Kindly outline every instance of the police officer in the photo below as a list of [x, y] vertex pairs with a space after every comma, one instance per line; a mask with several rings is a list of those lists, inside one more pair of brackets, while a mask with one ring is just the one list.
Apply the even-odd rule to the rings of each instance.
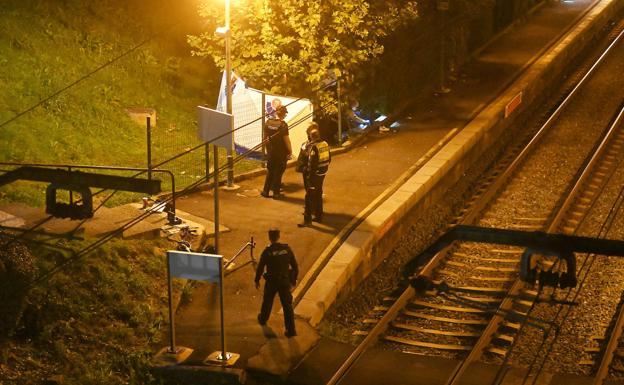
[[[312, 221], [321, 223], [323, 215], [323, 204], [322, 199], [324, 179], [331, 161], [330, 150], [327, 142], [321, 140], [320, 131], [317, 123], [312, 122], [308, 128], [309, 139], [306, 145], [305, 151], [303, 156], [306, 158], [302, 167], [305, 191], [306, 191], [305, 199], [304, 222], [297, 225], [300, 227], [310, 226]], [[297, 160], [302, 161], [301, 157]]]
[[271, 244], [265, 248], [261, 256], [256, 270], [255, 281], [256, 288], [259, 289], [260, 285], [260, 279], [263, 275], [266, 281], [264, 289], [263, 300], [260, 313], [257, 318], [260, 325], [265, 325], [269, 318], [271, 311], [275, 295], [278, 294], [283, 308], [285, 327], [286, 330], [285, 335], [288, 337], [296, 336], [296, 332], [294, 318], [294, 312], [292, 303], [293, 299], [291, 290], [297, 282], [298, 266], [294, 255], [288, 244], [278, 243], [280, 236], [280, 231], [276, 228], [271, 228], [268, 233]]
[[292, 152], [290, 139], [288, 133], [288, 125], [284, 120], [288, 111], [285, 106], [280, 105], [276, 110], [276, 118], [271, 118], [266, 121], [264, 128], [264, 135], [268, 140], [267, 147], [267, 173], [263, 190], [260, 194], [265, 197], [269, 197], [270, 190], [273, 190], [273, 198], [276, 199], [283, 197], [280, 191], [282, 176], [285, 170], [288, 158], [291, 157]]

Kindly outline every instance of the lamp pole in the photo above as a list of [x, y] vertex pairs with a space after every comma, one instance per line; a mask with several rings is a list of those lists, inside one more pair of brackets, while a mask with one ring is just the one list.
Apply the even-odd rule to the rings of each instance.
[[[225, 41], [225, 51], [226, 61], [225, 65], [226, 87], [226, 112], [232, 115], [232, 80], [231, 57], [231, 41], [230, 18], [230, 0], [225, 0], [225, 28], [226, 32]], [[228, 165], [227, 180], [227, 187], [233, 187], [234, 172], [233, 155], [235, 151], [234, 138], [234, 121], [232, 118], [230, 127], [231, 139], [230, 147], [227, 151], [227, 161]]]
[[449, 0], [437, 0], [437, 10], [439, 14], [440, 18], [441, 27], [440, 46], [440, 77], [439, 92], [444, 94], [450, 92], [450, 89], [446, 85], [445, 63], [446, 61], [445, 55], [446, 23], [446, 15], [449, 10]]

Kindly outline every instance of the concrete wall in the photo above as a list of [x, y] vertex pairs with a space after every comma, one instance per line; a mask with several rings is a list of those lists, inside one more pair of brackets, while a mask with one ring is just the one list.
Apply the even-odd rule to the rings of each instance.
[[[352, 291], [395, 247], [402, 236], [423, 210], [443, 199], [448, 190], [454, 187], [471, 167], [479, 162], [483, 154], [499, 144], [499, 140], [507, 130], [522, 129], [512, 125], [524, 118], [523, 114], [533, 103], [540, 102], [561, 83], [561, 76], [565, 71], [601, 32], [610, 20], [624, 9], [624, 1], [605, 0], [595, 8], [561, 41], [552, 49], [540, 58], [497, 99], [486, 108], [395, 192], [360, 224], [333, 255], [297, 305], [295, 313], [315, 326], [321, 321], [325, 313], [336, 300]], [[509, 117], [505, 119], [505, 106], [522, 91], [522, 103]]]

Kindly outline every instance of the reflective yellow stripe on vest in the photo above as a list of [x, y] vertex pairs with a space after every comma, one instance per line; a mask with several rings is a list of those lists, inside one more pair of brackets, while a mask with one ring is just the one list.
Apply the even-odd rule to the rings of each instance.
[[326, 167], [329, 165], [330, 161], [330, 151], [328, 143], [324, 141], [321, 141], [315, 145], [318, 151], [319, 157], [319, 161], [318, 166], [321, 167]]

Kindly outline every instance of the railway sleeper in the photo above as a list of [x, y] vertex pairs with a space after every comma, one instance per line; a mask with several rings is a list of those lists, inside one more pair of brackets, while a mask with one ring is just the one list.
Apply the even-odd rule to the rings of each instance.
[[488, 311], [483, 309], [478, 308], [468, 307], [454, 306], [444, 305], [422, 301], [423, 300], [412, 300], [411, 304], [418, 307], [424, 307], [432, 309], [456, 312], [482, 314]]
[[465, 296], [467, 295], [459, 296], [455, 295], [454, 298], [459, 302], [467, 305], [472, 304], [476, 307], [480, 307], [484, 306], [483, 304], [489, 305], [489, 307], [495, 307], [499, 305], [501, 301], [501, 297], [494, 297], [472, 296]]
[[404, 310], [401, 314], [405, 316], [414, 318], [447, 323], [467, 325], [473, 325], [482, 326], [487, 325], [489, 321], [484, 319], [467, 319], [446, 317], [442, 317], [434, 315], [419, 312], [408, 310]]
[[534, 222], [542, 224], [546, 222], [548, 218], [546, 217], [514, 217], [514, 221], [523, 222]]
[[461, 268], [465, 268], [469, 267], [469, 265], [464, 263], [459, 262], [450, 260], [447, 260], [443, 262], [444, 265], [449, 266], [457, 267]]
[[492, 267], [478, 266], [474, 270], [491, 272], [510, 273], [517, 273], [519, 270], [516, 268], [493, 267]]
[[491, 252], [494, 253], [501, 254], [505, 255], [512, 254], [520, 256], [522, 254], [523, 250], [524, 249], [518, 248], [512, 248], [508, 249], [492, 249]]
[[477, 338], [481, 336], [481, 333], [475, 332], [458, 331], [448, 330], [444, 330], [425, 328], [419, 327], [417, 326], [399, 322], [394, 322], [390, 325], [396, 329], [421, 333], [428, 334], [447, 336], [451, 337], [470, 338]]
[[587, 189], [599, 191], [604, 181], [596, 178], [593, 178], [592, 181], [588, 182], [587, 187]]
[[525, 224], [511, 224], [508, 229], [515, 230], [535, 231], [543, 229], [543, 226], [540, 224], [533, 224], [529, 225]]
[[571, 227], [578, 227], [580, 223], [580, 221], [576, 219], [571, 219], [573, 218], [566, 220], [566, 225], [570, 226]]
[[469, 278], [470, 280], [481, 281], [492, 282], [513, 283], [515, 280], [515, 276], [500, 277], [484, 276], [470, 276]]
[[518, 299], [514, 301], [514, 305], [516, 305], [524, 307], [529, 308], [532, 306], [533, 306], [534, 301], [526, 300], [522, 300]]
[[[513, 263], [515, 264], [520, 262], [521, 253], [512, 253], [517, 254], [517, 258], [493, 258], [481, 257], [477, 255], [471, 255], [464, 253], [453, 253], [453, 257], [463, 258], [465, 259], [469, 259], [471, 263], [478, 262], [502, 263]], [[463, 263], [464, 266], [468, 266], [469, 264]], [[456, 262], [459, 263], [461, 262]]]
[[424, 348], [428, 348], [441, 350], [458, 351], [471, 351], [473, 347], [469, 346], [450, 344], [441, 344], [429, 342], [414, 340], [406, 338], [394, 336], [384, 336], [385, 340], [401, 344], [420, 347]]
[[453, 288], [455, 292], [471, 293], [478, 294], [483, 294], [495, 296], [500, 296], [504, 297], [507, 293], [507, 291], [505, 288], [497, 287], [493, 287], [471, 286], [458, 286]]
[[491, 314], [495, 313], [495, 308], [487, 312], [479, 313], [475, 313], [461, 312], [449, 310], [441, 310], [433, 308], [425, 307], [415, 307], [409, 304], [405, 311], [411, 311], [426, 315], [436, 316], [439, 317], [453, 319], [478, 320], [489, 319]]
[[495, 354], [503, 357], [507, 355], [508, 351], [505, 349], [498, 348], [494, 347], [489, 347], [485, 349], [487, 352]]
[[462, 269], [454, 267], [443, 267], [437, 271], [438, 274], [451, 276], [456, 277], [466, 277], [467, 274], [477, 274], [476, 278], [468, 277], [472, 279], [483, 280], [488, 280], [487, 277], [497, 277], [506, 278], [519, 272], [516, 268], [487, 267], [483, 267], [481, 270], [479, 267], [470, 268], [466, 268]]
[[507, 314], [513, 318], [515, 318], [526, 319], [528, 316], [528, 312], [517, 309], [513, 308], [509, 309]]
[[[484, 251], [495, 256], [499, 255], [502, 258], [508, 257], [510, 255], [515, 255], [520, 256], [523, 251], [516, 249], [511, 250], [503, 249], [488, 249]], [[464, 250], [452, 252], [452, 255], [455, 256], [467, 258], [480, 258], [474, 255], [475, 250], [468, 250], [462, 249]]]
[[506, 334], [501, 334], [499, 333], [494, 336], [494, 339], [510, 344], [511, 344], [514, 342], [515, 338], [514, 336]]

